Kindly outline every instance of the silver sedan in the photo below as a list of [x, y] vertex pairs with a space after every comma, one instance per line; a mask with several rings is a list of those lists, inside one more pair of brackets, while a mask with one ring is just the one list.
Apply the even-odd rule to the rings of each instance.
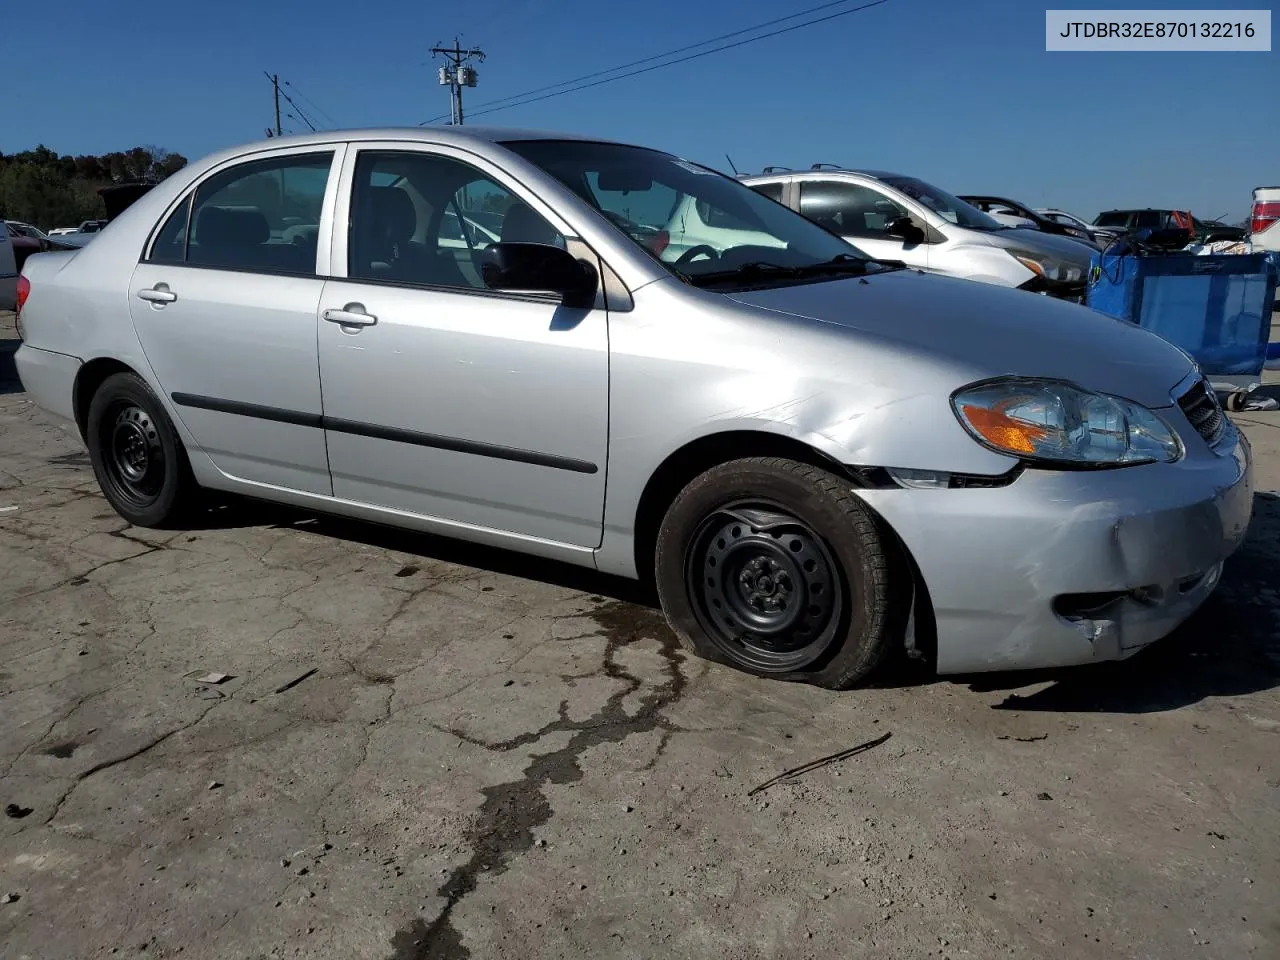
[[874, 259], [778, 203], [705, 167], [654, 150], [578, 138], [505, 130], [436, 128], [328, 133], [262, 142], [209, 157], [168, 179], [119, 216], [100, 240], [78, 251], [31, 256], [21, 283], [19, 376], [35, 401], [83, 437], [107, 500], [135, 525], [180, 525], [205, 487], [475, 541], [652, 581], [673, 629], [690, 651], [744, 670], [838, 688], [856, 683], [894, 649], [930, 656], [943, 673], [1084, 663], [1125, 657], [1171, 631], [1208, 596], [1251, 519], [1251, 454], [1185, 353], [1134, 326], [1046, 297], [927, 275]]

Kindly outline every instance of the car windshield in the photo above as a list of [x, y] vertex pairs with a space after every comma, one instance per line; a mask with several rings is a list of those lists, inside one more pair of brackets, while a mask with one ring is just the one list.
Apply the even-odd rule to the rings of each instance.
[[949, 222], [964, 228], [985, 231], [995, 231], [1004, 229], [1003, 225], [968, 203], [919, 179], [908, 177], [883, 177], [883, 182], [898, 190]]
[[606, 216], [625, 235], [678, 276], [697, 282], [700, 277], [722, 277], [737, 271], [757, 285], [765, 274], [780, 283], [793, 278], [797, 272], [822, 265], [843, 264], [865, 267], [867, 257], [850, 244], [780, 204], [717, 172], [652, 149], [605, 143], [549, 140], [508, 142], [503, 145], [546, 171]]

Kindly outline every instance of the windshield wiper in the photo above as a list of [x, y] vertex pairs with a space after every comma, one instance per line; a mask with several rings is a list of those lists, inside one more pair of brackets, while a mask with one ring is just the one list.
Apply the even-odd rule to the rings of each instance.
[[906, 266], [896, 261], [877, 261], [847, 254], [840, 254], [830, 260], [813, 264], [794, 266], [785, 266], [763, 261], [751, 261], [730, 269], [689, 275], [689, 281], [697, 286], [736, 281], [750, 281], [760, 279], [798, 279], [815, 276], [842, 274], [861, 275], [866, 273], [868, 263], [874, 262], [892, 268]]

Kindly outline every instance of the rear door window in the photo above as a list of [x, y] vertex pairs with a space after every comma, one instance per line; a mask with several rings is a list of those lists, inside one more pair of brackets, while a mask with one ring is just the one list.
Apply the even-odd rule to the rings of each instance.
[[754, 185], [752, 187], [755, 191], [777, 202], [781, 203], [783, 198], [784, 186], [784, 182], [776, 182]]
[[334, 154], [329, 151], [251, 161], [220, 172], [201, 183], [192, 198], [179, 206], [161, 228], [148, 259], [157, 262], [185, 263], [189, 266], [292, 275], [314, 275], [321, 209]]
[[800, 185], [800, 212], [813, 221], [842, 236], [877, 237], [888, 237], [887, 226], [895, 219], [910, 215], [904, 207], [880, 192], [860, 184], [831, 181], [804, 180]]

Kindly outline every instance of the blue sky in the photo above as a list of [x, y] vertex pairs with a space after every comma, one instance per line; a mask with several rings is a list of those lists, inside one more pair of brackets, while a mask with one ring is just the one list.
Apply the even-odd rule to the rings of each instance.
[[[989, 192], [1085, 215], [1113, 206], [1171, 206], [1238, 220], [1247, 213], [1252, 187], [1280, 181], [1280, 53], [1048, 53], [1043, 50], [1045, 5], [1027, 0], [891, 0], [880, 7], [651, 73], [486, 116], [483, 123], [569, 130], [656, 146], [724, 170], [726, 151], [740, 169], [825, 162], [890, 169], [919, 176], [955, 193]], [[42, 142], [61, 153], [97, 153], [155, 143], [195, 158], [222, 147], [260, 138], [272, 119], [271, 88], [262, 71], [278, 72], [339, 126], [413, 124], [449, 111], [427, 49], [455, 36], [488, 52], [477, 89], [465, 91], [468, 108], [479, 109], [485, 102], [621, 64], [814, 6], [821, 0], [497, 0], [468, 4], [435, 0], [131, 0], [125, 17], [101, 0], [6, 4], [1, 42], [10, 81], [0, 120], [0, 152], [14, 152]], [[1161, 1], [1160, 8], [1231, 8], [1250, 4]], [[1124, 7], [1094, 0], [1079, 7]]]

